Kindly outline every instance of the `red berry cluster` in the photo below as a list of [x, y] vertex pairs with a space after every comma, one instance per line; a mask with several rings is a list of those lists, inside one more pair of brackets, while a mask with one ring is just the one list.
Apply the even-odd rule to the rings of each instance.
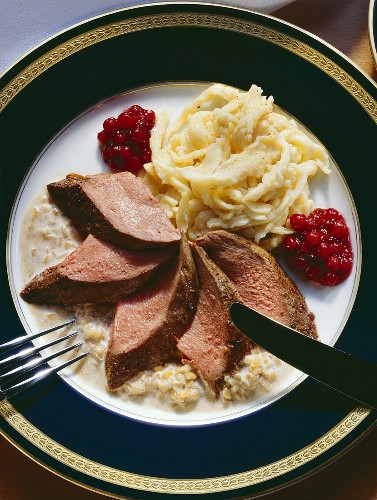
[[307, 217], [302, 214], [293, 214], [290, 218], [291, 227], [297, 232], [284, 238], [284, 246], [290, 252], [295, 267], [306, 274], [307, 278], [311, 280], [326, 286], [334, 286], [342, 282], [350, 275], [353, 264], [353, 255], [348, 227], [343, 216], [334, 208], [323, 209], [317, 208]]
[[103, 123], [103, 130], [98, 133], [97, 137], [100, 144], [102, 157], [107, 164], [112, 168], [119, 171], [128, 171], [136, 173], [141, 169], [144, 164], [151, 161], [151, 152], [149, 142], [151, 131], [155, 123], [155, 115], [154, 111], [145, 109], [137, 105], [133, 105], [121, 113], [118, 118], [112, 117], [106, 119]]

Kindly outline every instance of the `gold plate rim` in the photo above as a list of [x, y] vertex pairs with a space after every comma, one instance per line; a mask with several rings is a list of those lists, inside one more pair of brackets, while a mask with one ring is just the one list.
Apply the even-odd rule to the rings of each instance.
[[[52, 49], [25, 68], [20, 74], [16, 76], [0, 91], [0, 112], [2, 112], [15, 96], [26, 86], [48, 69], [71, 55], [92, 45], [111, 38], [133, 32], [162, 27], [191, 26], [214, 28], [220, 28], [230, 31], [234, 31], [266, 40], [271, 43], [280, 46], [311, 63], [323, 71], [350, 93], [369, 115], [376, 124], [377, 122], [377, 103], [369, 93], [351, 76], [338, 65], [320, 52], [294, 37], [251, 21], [213, 14], [193, 13], [175, 13], [153, 14], [136, 17], [128, 20], [106, 24], [88, 31], [65, 42]], [[377, 84], [353, 64], [376, 88]], [[195, 2], [192, 5], [214, 5]], [[271, 16], [263, 15], [263, 17], [279, 20]], [[115, 12], [121, 12], [131, 9], [127, 8]], [[86, 22], [103, 17], [98, 16]], [[318, 37], [312, 36], [314, 39], [322, 41]], [[231, 9], [236, 10], [246, 11], [246, 9]], [[200, 18], [200, 22], [196, 22], [196, 18]], [[298, 30], [297, 26], [289, 25]], [[329, 47], [333, 48], [328, 43], [324, 43]], [[300, 30], [310, 36], [310, 33]], [[145, 8], [148, 4], [139, 7]], [[345, 56], [343, 58], [350, 62]], [[150, 4], [154, 6], [159, 4]]]
[[194, 494], [213, 493], [238, 489], [255, 485], [273, 479], [293, 470], [309, 462], [329, 449], [346, 436], [370, 414], [370, 409], [360, 406], [350, 413], [329, 431], [312, 443], [288, 456], [272, 463], [244, 472], [223, 476], [200, 479], [172, 479], [148, 476], [132, 473], [113, 468], [88, 459], [64, 447], [40, 431], [20, 414], [7, 400], [0, 404], [0, 413], [8, 423], [30, 442], [48, 455], [79, 472], [89, 475], [94, 478], [116, 485], [148, 492], [178, 494], [189, 493]]

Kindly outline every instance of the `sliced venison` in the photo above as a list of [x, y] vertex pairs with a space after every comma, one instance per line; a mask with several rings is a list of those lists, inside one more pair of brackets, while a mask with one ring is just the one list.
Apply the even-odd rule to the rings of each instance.
[[126, 381], [141, 371], [150, 369], [168, 360], [176, 350], [176, 341], [183, 333], [191, 321], [195, 313], [198, 289], [195, 267], [187, 240], [182, 236], [179, 256], [170, 263], [166, 271], [138, 294], [118, 302], [106, 357], [106, 372], [109, 388], [113, 390], [119, 388]]
[[309, 310], [305, 300], [297, 287], [280, 266], [271, 254], [255, 243], [242, 237], [222, 230], [209, 233], [195, 242], [207, 251], [210, 257], [230, 279], [240, 294], [245, 305], [277, 321], [314, 338], [318, 337], [314, 320], [314, 316]]
[[193, 367], [197, 369], [214, 393], [218, 395], [224, 384], [224, 376], [233, 371], [252, 346], [251, 342], [231, 321], [229, 314], [229, 307], [235, 301], [241, 301], [240, 296], [233, 285], [224, 273], [209, 258], [202, 248], [193, 246], [193, 251], [199, 279], [200, 287], [199, 297], [196, 314], [191, 324], [178, 343], [178, 348]]
[[54, 201], [81, 231], [92, 234], [97, 237], [118, 246], [129, 248], [150, 248], [177, 244], [180, 239], [180, 233], [171, 223], [160, 204], [152, 195], [141, 179], [128, 172], [122, 172], [113, 174], [101, 174], [85, 177], [72, 174], [63, 180], [49, 184], [47, 188]]
[[169, 248], [140, 251], [120, 249], [108, 243], [89, 235], [82, 244], [69, 255], [59, 264], [47, 269], [32, 279], [21, 292], [22, 298], [30, 303], [72, 305], [83, 303], [97, 303], [114, 302], [133, 293], [142, 287], [176, 251], [173, 247]]

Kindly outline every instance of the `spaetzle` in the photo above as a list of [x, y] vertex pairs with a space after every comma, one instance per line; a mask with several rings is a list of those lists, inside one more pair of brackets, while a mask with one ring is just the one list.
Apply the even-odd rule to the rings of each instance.
[[326, 174], [330, 173], [328, 156], [324, 148], [299, 129], [296, 123], [274, 108], [273, 98], [262, 96], [262, 89], [254, 85], [246, 92], [221, 84], [215, 84], [206, 90], [186, 108], [172, 124], [167, 111], [159, 113], [151, 138], [152, 162], [145, 165], [144, 180], [162, 205], [172, 222], [192, 239], [216, 229], [225, 229], [242, 234], [269, 249], [275, 248], [290, 231], [289, 218], [292, 213], [309, 213], [313, 208], [308, 181], [320, 170]]

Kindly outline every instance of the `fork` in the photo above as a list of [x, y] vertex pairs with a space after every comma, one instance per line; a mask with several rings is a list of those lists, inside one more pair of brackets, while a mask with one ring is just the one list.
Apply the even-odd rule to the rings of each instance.
[[[79, 342], [64, 348], [50, 355], [44, 357], [39, 352], [63, 341], [75, 336], [79, 333], [75, 331], [57, 339], [51, 341], [43, 345], [29, 348], [0, 360], [0, 401], [7, 399], [32, 386], [40, 381], [85, 357], [88, 353], [83, 353], [56, 366], [44, 368], [31, 377], [24, 380], [18, 381], [23, 375], [55, 358], [76, 348], [82, 345], [84, 342]], [[9, 350], [16, 348], [37, 338], [60, 329], [73, 323], [76, 320], [72, 320], [65, 323], [31, 335], [25, 335], [0, 345], [0, 356]], [[30, 358], [33, 358], [21, 366], [16, 365]], [[33, 359], [34, 354], [39, 354], [39, 357]]]

